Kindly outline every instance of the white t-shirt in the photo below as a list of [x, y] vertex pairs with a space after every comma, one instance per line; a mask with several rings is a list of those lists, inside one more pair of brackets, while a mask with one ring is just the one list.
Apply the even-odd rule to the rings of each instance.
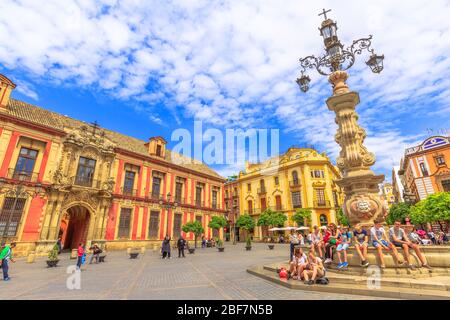
[[[375, 241], [377, 237], [380, 240], [382, 240], [385, 232], [383, 227], [376, 229], [375, 226], [371, 228], [370, 231], [372, 241]], [[376, 238], [375, 236], [376, 234]]]
[[305, 264], [307, 261], [307, 257], [305, 253], [303, 253], [302, 256], [298, 257], [294, 255], [293, 258], [294, 263], [299, 264]]

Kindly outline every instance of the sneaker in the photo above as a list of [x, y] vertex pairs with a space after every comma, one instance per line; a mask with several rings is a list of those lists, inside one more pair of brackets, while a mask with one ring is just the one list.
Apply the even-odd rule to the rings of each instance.
[[10, 281], [10, 277], [6, 278], [5, 277], [4, 281]]
[[348, 262], [344, 262], [342, 265], [343, 268], [347, 268], [348, 266]]
[[325, 264], [332, 263], [332, 260], [330, 258], [327, 258], [327, 260], [326, 258], [324, 262]]
[[337, 266], [338, 270], [339, 269], [343, 266], [343, 263], [339, 263]]
[[365, 261], [362, 262], [362, 266], [364, 267], [368, 267], [369, 266], [369, 262], [365, 260]]
[[385, 265], [381, 265], [379, 266], [381, 269], [385, 269], [387, 267]]
[[312, 280], [310, 280], [308, 281], [307, 282], [308, 285], [313, 285], [314, 283], [314, 281]]
[[408, 267], [412, 270], [415, 270], [417, 268], [413, 265], [411, 264], [410, 263]]

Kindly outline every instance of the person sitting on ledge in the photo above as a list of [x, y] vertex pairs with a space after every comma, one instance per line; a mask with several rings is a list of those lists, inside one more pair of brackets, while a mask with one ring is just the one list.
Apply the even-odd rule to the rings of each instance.
[[415, 267], [411, 262], [411, 257], [409, 253], [410, 248], [414, 250], [421, 263], [423, 267], [430, 269], [432, 268], [429, 266], [425, 257], [421, 252], [418, 245], [410, 241], [407, 236], [405, 232], [401, 227], [401, 221], [395, 219], [394, 226], [389, 229], [389, 234], [391, 242], [397, 247], [403, 248], [403, 252], [405, 260], [405, 263], [409, 265], [409, 268], [414, 269]]
[[383, 227], [381, 222], [376, 222], [374, 226], [370, 230], [372, 245], [376, 248], [378, 256], [380, 260], [380, 268], [385, 268], [384, 258], [382, 250], [383, 248], [387, 251], [391, 251], [394, 259], [397, 265], [403, 264], [403, 261], [399, 261], [398, 252], [395, 246], [388, 239], [385, 231]]
[[367, 232], [364, 228], [363, 229], [361, 224], [359, 224], [355, 226], [353, 233], [353, 235], [355, 248], [360, 258], [361, 262], [361, 266], [366, 267], [370, 264], [367, 260], [368, 239], [368, 235]]
[[296, 280], [301, 280], [302, 278], [303, 271], [306, 269], [307, 265], [307, 257], [305, 253], [304, 253], [302, 249], [298, 247], [294, 249], [294, 255], [290, 264], [290, 268], [289, 272], [293, 279]]
[[320, 230], [316, 224], [313, 228], [314, 230], [311, 234], [311, 251], [312, 249], [315, 253], [316, 248], [318, 251], [319, 257], [321, 257], [321, 259], [324, 255], [322, 250], [324, 250], [324, 244], [322, 234]]
[[[338, 231], [338, 238], [340, 242], [337, 246], [336, 251], [338, 256], [339, 262], [337, 268], [344, 268], [348, 267], [347, 254], [347, 250], [351, 242], [351, 235], [349, 231], [348, 232], [348, 227], [343, 226], [339, 226]], [[342, 260], [341, 253], [343, 253], [343, 262]]]
[[313, 250], [310, 250], [309, 253], [308, 260], [308, 264], [304, 271], [303, 272], [304, 283], [310, 285], [314, 284], [316, 280], [321, 278], [325, 276], [325, 269], [321, 259], [318, 257], [316, 257]]

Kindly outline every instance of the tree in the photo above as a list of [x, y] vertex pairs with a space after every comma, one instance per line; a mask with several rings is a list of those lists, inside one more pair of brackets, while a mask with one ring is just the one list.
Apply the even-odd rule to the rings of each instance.
[[338, 208], [337, 213], [336, 211], [337, 220], [340, 225], [350, 226], [350, 224], [348, 218], [343, 211], [342, 208]]
[[274, 227], [279, 226], [283, 226], [285, 222], [287, 219], [286, 215], [280, 212], [275, 212], [270, 209], [266, 209], [259, 217], [257, 224], [259, 226], [270, 226]]
[[200, 235], [204, 233], [204, 229], [199, 221], [191, 221], [193, 222], [189, 222], [182, 226], [182, 230], [187, 233], [193, 232], [194, 236], [195, 248], [197, 248], [197, 239]]
[[246, 230], [246, 232], [249, 232], [254, 229], [255, 225], [255, 221], [254, 220], [251, 216], [247, 214], [242, 214], [244, 215], [240, 215], [239, 217], [236, 221], [236, 226], [244, 230]]
[[292, 214], [291, 220], [296, 223], [299, 227], [305, 225], [305, 221], [307, 225], [308, 224], [311, 222], [311, 216], [312, 212], [310, 209], [300, 208], [301, 209], [297, 209], [295, 214], [293, 216]]
[[450, 192], [441, 192], [429, 196], [425, 199], [419, 202], [411, 208], [410, 213], [410, 218], [413, 223], [418, 224], [422, 224], [428, 222], [434, 222], [450, 220]]
[[393, 224], [395, 220], [399, 220], [403, 223], [405, 223], [405, 219], [406, 217], [410, 217], [411, 205], [406, 203], [395, 203], [397, 204], [392, 204], [389, 210], [388, 217], [387, 215], [386, 222], [389, 224]]
[[210, 228], [218, 231], [222, 228], [224, 228], [227, 224], [227, 220], [222, 216], [213, 216], [211, 220], [208, 225]]

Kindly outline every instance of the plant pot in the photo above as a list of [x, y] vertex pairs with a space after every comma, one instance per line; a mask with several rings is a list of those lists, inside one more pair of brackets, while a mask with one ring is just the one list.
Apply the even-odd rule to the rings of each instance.
[[195, 248], [189, 248], [188, 250], [189, 254], [194, 254], [195, 252]]
[[246, 247], [246, 251], [250, 251], [252, 247], [250, 246], [246, 246], [245, 249]]
[[139, 253], [140, 252], [130, 252], [129, 256], [130, 254], [130, 259], [136, 259], [138, 257]]
[[271, 251], [272, 250], [274, 249], [274, 245], [273, 244], [269, 244], [268, 247]]
[[56, 267], [59, 261], [60, 260], [48, 260], [46, 261], [48, 266], [49, 267]]
[[218, 251], [220, 252], [224, 252], [224, 249], [226, 248], [222, 247], [218, 247]]

